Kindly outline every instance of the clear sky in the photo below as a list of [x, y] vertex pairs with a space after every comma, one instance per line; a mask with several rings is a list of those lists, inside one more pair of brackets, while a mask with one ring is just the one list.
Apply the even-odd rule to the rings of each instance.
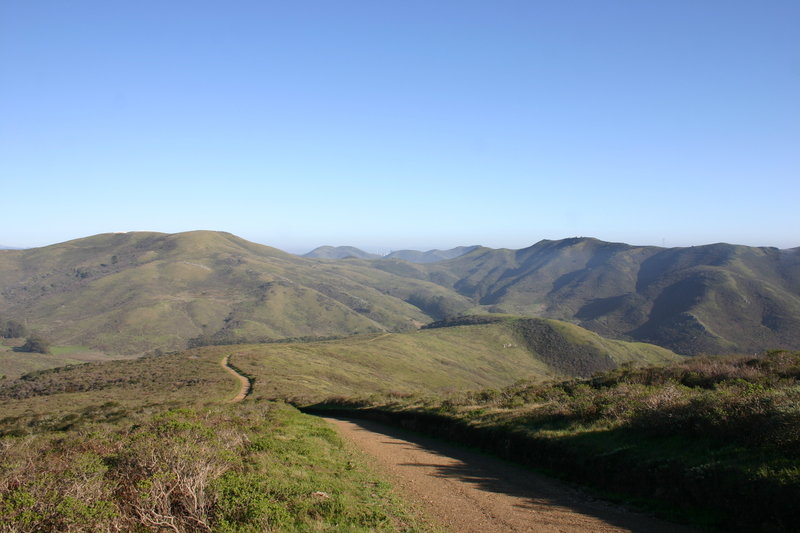
[[797, 0], [521, 0], [206, 1], [198, 0], [3, 0], [0, 9], [0, 244], [15, 246], [37, 246], [104, 232], [138, 230], [176, 232], [197, 229], [225, 230], [254, 241], [301, 253], [321, 244], [358, 246], [370, 250], [446, 248], [472, 244], [521, 249], [540, 240], [582, 236], [633, 243], [675, 246], [720, 242], [785, 247], [800, 246], [800, 5]]

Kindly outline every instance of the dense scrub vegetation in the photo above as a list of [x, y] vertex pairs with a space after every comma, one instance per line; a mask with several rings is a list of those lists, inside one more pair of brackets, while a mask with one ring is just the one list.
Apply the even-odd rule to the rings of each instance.
[[17, 321], [0, 317], [0, 337], [7, 338], [21, 338], [27, 336], [27, 328], [21, 323]]
[[459, 316], [453, 316], [432, 322], [422, 327], [422, 329], [432, 329], [449, 327], [472, 325], [489, 324], [501, 322], [504, 320], [504, 316], [480, 315], [461, 315]]
[[28, 373], [16, 380], [0, 383], [0, 400], [16, 400], [39, 396], [48, 396], [66, 393], [90, 392], [113, 388], [117, 389], [144, 388], [162, 392], [165, 388], [174, 389], [198, 386], [208, 387], [225, 378], [209, 373], [194, 360], [189, 361], [185, 355], [171, 355], [166, 356], [125, 361], [116, 361], [60, 367]]
[[513, 326], [518, 334], [530, 351], [538, 354], [547, 363], [562, 374], [585, 377], [597, 372], [611, 369], [617, 366], [615, 360], [595, 346], [588, 344], [571, 342], [548, 321], [533, 319], [520, 319], [513, 322]]
[[344, 338], [343, 336], [316, 336], [288, 337], [274, 338], [262, 336], [238, 336], [231, 332], [226, 330], [222, 330], [213, 334], [206, 334], [191, 338], [187, 342], [188, 349], [209, 346], [227, 346], [247, 344], [261, 344], [294, 343], [319, 342]]
[[207, 409], [164, 409], [124, 424], [97, 423], [69, 432], [46, 432], [26, 437], [0, 438], [0, 532], [74, 531], [194, 531], [243, 532], [268, 531], [382, 531], [413, 530], [417, 528], [392, 497], [388, 486], [362, 467], [325, 423], [281, 403], [249, 402]]
[[23, 345], [18, 348], [18, 351], [33, 353], [50, 354], [50, 342], [38, 334], [31, 334], [26, 339]]
[[590, 377], [546, 384], [521, 382], [506, 388], [460, 393], [441, 400], [416, 400], [412, 397], [359, 405], [338, 402], [337, 408], [359, 409], [363, 416], [379, 417], [490, 449], [501, 454], [640, 502], [669, 502], [680, 516], [692, 515], [695, 521], [741, 531], [793, 531], [800, 522], [800, 509], [796, 504], [800, 495], [800, 352], [775, 351], [756, 357], [698, 357], [664, 367], [634, 368], [628, 365]]

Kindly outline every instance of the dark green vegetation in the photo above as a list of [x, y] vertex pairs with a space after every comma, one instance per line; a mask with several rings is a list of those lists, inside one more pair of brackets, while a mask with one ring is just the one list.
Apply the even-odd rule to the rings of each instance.
[[24, 343], [18, 348], [18, 351], [24, 352], [46, 354], [50, 354], [50, 343], [40, 335], [36, 334], [32, 334], [26, 338]]
[[656, 506], [674, 518], [687, 517], [694, 521], [737, 531], [795, 531], [800, 516], [800, 410], [800, 352], [775, 351], [758, 357], [699, 357], [662, 367], [631, 368], [627, 365], [592, 377], [545, 384], [520, 382], [506, 388], [470, 391], [439, 400], [397, 399], [367, 402], [328, 401], [323, 407], [340, 409], [363, 416], [377, 417], [483, 447], [513, 459], [547, 469], [551, 473], [600, 488], [604, 493]]
[[611, 338], [654, 343], [684, 354], [715, 353], [754, 353], [765, 349], [800, 348], [800, 249], [782, 250], [719, 244], [686, 248], [641, 247], [580, 238], [541, 242], [523, 250], [476, 248], [455, 258], [420, 265], [396, 258], [325, 260], [302, 258], [218, 232], [192, 232], [172, 235], [153, 233], [105, 234], [37, 249], [0, 251], [0, 314], [25, 323], [56, 344], [81, 345], [113, 354], [183, 349], [190, 339], [207, 339], [212, 343], [341, 336], [370, 333], [408, 331], [429, 322], [467, 313], [502, 312], [566, 320]]
[[440, 394], [454, 391], [507, 386], [522, 377], [541, 380], [565, 376], [584, 375], [589, 368], [603, 369], [624, 364], [662, 364], [680, 359], [677, 355], [658, 346], [609, 340], [574, 325], [543, 319], [528, 319], [506, 316], [487, 316], [461, 320], [481, 323], [433, 328], [401, 334], [378, 334], [328, 341], [209, 347], [196, 350], [204, 357], [219, 358], [232, 352], [232, 360], [244, 373], [257, 377], [253, 393], [257, 398], [290, 399], [301, 404], [332, 396], [357, 397], [386, 394], [399, 396]]
[[9, 319], [4, 319], [0, 318], [0, 337], [5, 338], [19, 338], [27, 336], [27, 328], [21, 323], [17, 321]]
[[[332, 404], [438, 432], [460, 441], [485, 446], [512, 459], [535, 464], [561, 476], [599, 487], [613, 496], [672, 505], [671, 510], [700, 521], [748, 530], [790, 530], [798, 491], [800, 464], [800, 353], [775, 352], [763, 357], [682, 358], [658, 346], [610, 340], [570, 323], [494, 314], [441, 320], [422, 330], [404, 333], [376, 333], [329, 341], [203, 347], [176, 354], [52, 369], [0, 381], [0, 514], [0, 523], [12, 524], [10, 531], [97, 530], [136, 530], [131, 524], [173, 524], [176, 531], [349, 530], [401, 530], [419, 527], [392, 499], [387, 487], [366, 470], [329, 430], [279, 402], [284, 399], [305, 405], [335, 396]], [[254, 391], [243, 404], [223, 405], [237, 393], [238, 384], [219, 365], [229, 353], [236, 368], [255, 379]], [[564, 380], [566, 375], [583, 376], [599, 371], [594, 377]]]
[[153, 409], [216, 404], [233, 397], [239, 386], [220, 366], [220, 358], [201, 357], [194, 352], [128, 360], [97, 362], [32, 372], [19, 378], [0, 381], [0, 396], [3, 433], [21, 435], [45, 429], [74, 429], [80, 427], [85, 418], [82, 413], [89, 413], [87, 420], [96, 412], [102, 412], [110, 407], [118, 418], [148, 412]]

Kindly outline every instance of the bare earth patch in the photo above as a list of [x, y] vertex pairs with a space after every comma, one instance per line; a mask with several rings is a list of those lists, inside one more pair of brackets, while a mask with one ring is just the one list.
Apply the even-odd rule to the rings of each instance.
[[229, 373], [237, 377], [240, 383], [240, 389], [237, 395], [229, 401], [231, 403], [237, 403], [242, 401], [249, 394], [251, 387], [250, 381], [236, 370], [229, 365], [230, 355], [226, 355], [220, 362], [221, 366]]
[[541, 476], [529, 470], [493, 457], [370, 421], [326, 418], [343, 436], [372, 457], [380, 468], [388, 473], [408, 496], [420, 504], [430, 516], [452, 531], [489, 533], [494, 532], [574, 533], [595, 532], [639, 532], [656, 533], [691, 532], [689, 528], [664, 522], [643, 514], [635, 513], [615, 505], [598, 501], [558, 481]]

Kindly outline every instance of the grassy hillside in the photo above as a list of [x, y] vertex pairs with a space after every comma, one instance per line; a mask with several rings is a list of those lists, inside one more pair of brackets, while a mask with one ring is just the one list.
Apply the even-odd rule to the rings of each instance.
[[[576, 326], [555, 322], [502, 317], [490, 323], [444, 327], [399, 334], [380, 334], [320, 342], [208, 347], [197, 351], [204, 357], [220, 357], [230, 352], [237, 367], [256, 378], [254, 393], [257, 398], [291, 398], [301, 403], [332, 396], [438, 394], [467, 389], [506, 386], [522, 378], [542, 380], [575, 374], [586, 367], [610, 368], [626, 362], [639, 364], [662, 363], [679, 359], [675, 354], [659, 347], [608, 340]], [[544, 340], [538, 345], [539, 332], [524, 328], [531, 323], [542, 324], [559, 339], [557, 346]], [[573, 363], [579, 358], [585, 366], [579, 367]]]
[[669, 249], [602, 242], [595, 239], [575, 238], [558, 241], [544, 241], [524, 250], [496, 250], [480, 248], [458, 258], [433, 265], [415, 265], [413, 269], [382, 267], [396, 274], [439, 283], [493, 310], [570, 321], [609, 337], [655, 343], [686, 354], [748, 352], [777, 348], [800, 348], [800, 249], [783, 250], [722, 244]]
[[344, 444], [327, 424], [281, 403], [253, 401], [229, 405], [239, 383], [222, 369], [217, 358], [195, 353], [90, 364], [33, 373], [17, 380], [0, 381], [0, 444], [3, 448], [0, 469], [0, 530], [18, 532], [167, 530], [179, 532], [318, 531], [407, 531], [432, 530], [405, 509], [387, 484], [364, 464], [363, 458]]
[[302, 414], [286, 404], [249, 399], [239, 404], [227, 403], [238, 392], [239, 382], [223, 370], [216, 355], [192, 352], [124, 361], [111, 361], [36, 372], [15, 380], [0, 380], [0, 444], [3, 453], [0, 468], [0, 530], [17, 532], [170, 530], [180, 532], [321, 531], [436, 531], [404, 507], [387, 483], [366, 465], [363, 457], [348, 446], [321, 420]]
[[[659, 364], [678, 359], [676, 355], [660, 347], [607, 340], [576, 326], [545, 320], [490, 316], [473, 318], [491, 322], [468, 325], [453, 325], [400, 334], [381, 333], [320, 342], [297, 342], [205, 347], [162, 356], [93, 363], [33, 372], [16, 379], [0, 379], [0, 400], [6, 417], [20, 416], [20, 429], [43, 416], [41, 424], [60, 424], [59, 413], [74, 413], [76, 409], [96, 409], [109, 402], [125, 412], [137, 412], [154, 403], [174, 405], [217, 403], [235, 395], [238, 384], [219, 367], [221, 359], [228, 354], [235, 366], [256, 379], [252, 396], [267, 399], [291, 399], [312, 401], [331, 396], [361, 396], [373, 394], [439, 394], [468, 389], [506, 386], [522, 378], [543, 380], [575, 375], [574, 359], [579, 358], [586, 364], [596, 361], [605, 369], [611, 360], [614, 367], [622, 363]], [[543, 335], [531, 325], [542, 324], [550, 336]], [[558, 354], [553, 348], [553, 332], [558, 332]]]
[[7, 379], [14, 379], [24, 374], [39, 370], [44, 370], [62, 366], [79, 364], [87, 362], [102, 361], [110, 358], [107, 354], [81, 346], [52, 346], [50, 354], [18, 352], [13, 349], [20, 346], [24, 343], [24, 339], [3, 339], [0, 343], [0, 378]]
[[[472, 304], [465, 298], [429, 282], [402, 278], [370, 267], [364, 263], [342, 264], [305, 259], [223, 233], [213, 232], [194, 232], [172, 235], [152, 233], [105, 234], [38, 249], [0, 252], [0, 309], [4, 316], [26, 323], [56, 343], [84, 345], [111, 353], [138, 353], [155, 349], [168, 350], [184, 348], [190, 338], [213, 334], [229, 340], [272, 338], [318, 337], [410, 329], [427, 321], [444, 307], [466, 311]], [[421, 310], [412, 300], [430, 309]]]
[[611, 338], [653, 343], [684, 354], [753, 352], [777, 348], [800, 348], [800, 249], [782, 250], [721, 244], [671, 249], [610, 243], [584, 238], [544, 241], [523, 250], [477, 248], [452, 259], [422, 265], [394, 258], [327, 260], [298, 257], [224, 233], [200, 231], [171, 235], [155, 233], [105, 234], [37, 249], [0, 251], [0, 314], [46, 336], [53, 344], [86, 346], [109, 354], [135, 354], [182, 349], [189, 343], [232, 343], [294, 338], [317, 338], [412, 330], [431, 321], [469, 313], [501, 312], [568, 321]]

